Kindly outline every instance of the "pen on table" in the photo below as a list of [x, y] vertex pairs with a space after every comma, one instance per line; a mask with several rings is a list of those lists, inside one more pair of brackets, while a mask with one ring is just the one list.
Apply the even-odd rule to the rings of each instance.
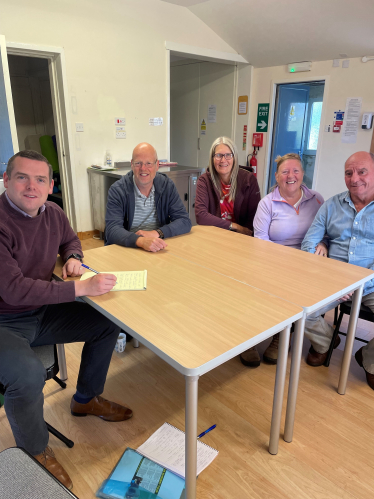
[[81, 266], [97, 274], [99, 274], [99, 272], [88, 266], [82, 263]]
[[202, 437], [206, 434], [211, 431], [215, 428], [216, 428], [216, 425], [214, 425], [212, 426], [203, 432], [197, 437], [198, 439]]

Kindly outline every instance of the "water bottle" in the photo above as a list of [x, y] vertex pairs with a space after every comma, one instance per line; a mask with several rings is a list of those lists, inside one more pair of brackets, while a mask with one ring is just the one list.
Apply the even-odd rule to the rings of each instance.
[[105, 166], [109, 168], [113, 167], [112, 166], [112, 157], [109, 151], [106, 152], [105, 161]]

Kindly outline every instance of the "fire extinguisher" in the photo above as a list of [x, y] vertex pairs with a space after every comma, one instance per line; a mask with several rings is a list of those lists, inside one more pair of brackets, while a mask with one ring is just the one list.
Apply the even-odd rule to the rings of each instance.
[[249, 166], [253, 169], [253, 173], [257, 178], [257, 157], [256, 159], [257, 151], [255, 146], [249, 162]]

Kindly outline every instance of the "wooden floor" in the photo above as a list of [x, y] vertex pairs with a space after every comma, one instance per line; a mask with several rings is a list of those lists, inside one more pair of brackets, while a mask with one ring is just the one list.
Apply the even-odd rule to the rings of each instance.
[[[374, 393], [366, 384], [364, 372], [353, 359], [345, 397], [336, 392], [342, 351], [335, 349], [330, 367], [311, 368], [302, 361], [294, 438], [290, 445], [281, 440], [277, 457], [267, 452], [275, 374], [275, 367], [263, 364], [257, 369], [246, 368], [235, 358], [200, 378], [198, 432], [214, 424], [218, 427], [204, 437], [204, 441], [219, 450], [218, 458], [200, 475], [197, 484], [197, 498], [202, 499], [322, 499], [374, 498]], [[184, 430], [184, 378], [144, 346], [135, 350], [130, 342], [122, 354], [114, 353], [103, 396], [131, 407], [135, 415], [130, 421], [119, 423], [108, 423], [93, 417], [75, 418], [70, 414], [69, 406], [75, 387], [82, 344], [66, 345], [69, 380], [67, 389], [63, 390], [53, 381], [48, 382], [45, 389], [45, 419], [76, 442], [74, 448], [69, 449], [52, 436], [49, 441], [59, 460], [69, 472], [74, 484], [73, 492], [81, 499], [93, 499], [100, 484], [107, 477], [126, 447], [136, 448], [166, 421]], [[0, 409], [0, 451], [15, 444], [3, 409]], [[304, 350], [304, 358], [308, 348], [306, 340]], [[264, 351], [266, 343], [259, 348]]]

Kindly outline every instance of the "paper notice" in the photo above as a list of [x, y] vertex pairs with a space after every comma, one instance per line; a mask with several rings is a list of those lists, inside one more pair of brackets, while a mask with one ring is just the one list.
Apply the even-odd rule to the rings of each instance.
[[216, 123], [216, 105], [208, 105], [208, 113], [207, 122], [210, 123]]
[[359, 126], [359, 122], [361, 111], [362, 102], [362, 98], [348, 98], [346, 102], [346, 107], [344, 117], [344, 123], [342, 136], [341, 143], [356, 143], [357, 139], [357, 134]]

